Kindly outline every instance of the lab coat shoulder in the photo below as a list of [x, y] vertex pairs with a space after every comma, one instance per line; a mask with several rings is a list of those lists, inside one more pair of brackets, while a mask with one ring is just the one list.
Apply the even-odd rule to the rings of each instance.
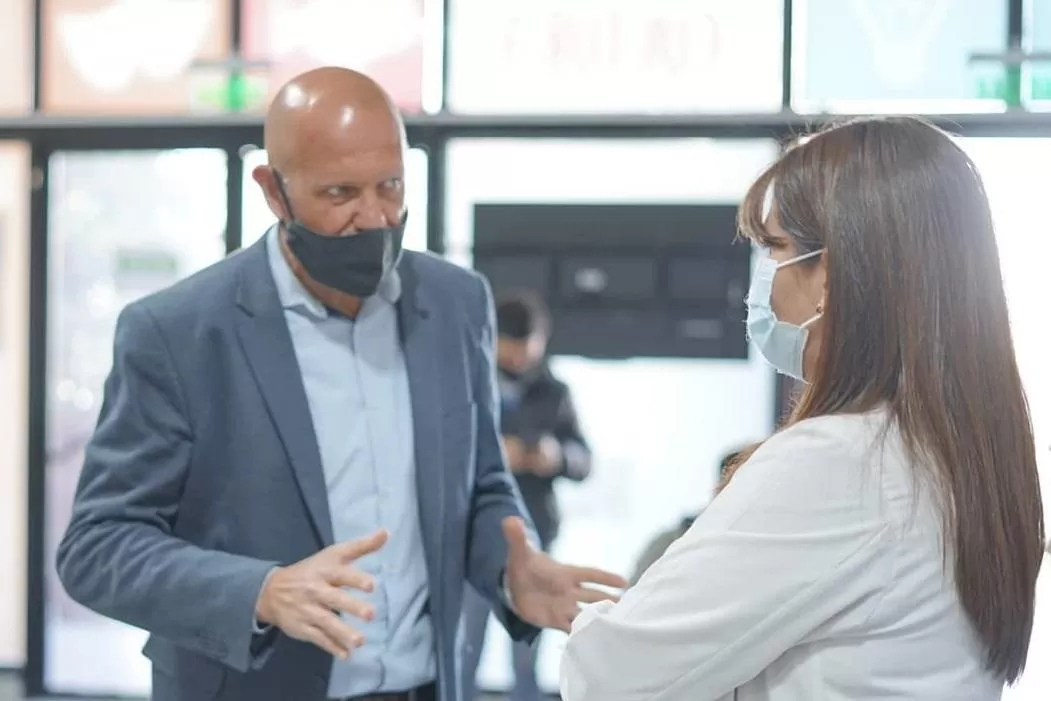
[[888, 432], [881, 414], [827, 417], [802, 422], [772, 437], [740, 468], [731, 482], [694, 524], [617, 604], [600, 604], [587, 608], [575, 622], [562, 663], [562, 689], [564, 701], [699, 701], [719, 699], [755, 677], [789, 649], [862, 624], [873, 614], [893, 576], [893, 529], [884, 496]]
[[804, 421], [769, 438], [738, 471], [731, 482], [702, 517], [705, 529], [764, 528], [785, 532], [795, 526], [827, 528], [834, 522], [857, 524], [861, 519], [869, 523], [886, 517], [886, 496], [900, 480], [900, 458], [896, 432], [886, 424], [883, 413], [829, 416]]

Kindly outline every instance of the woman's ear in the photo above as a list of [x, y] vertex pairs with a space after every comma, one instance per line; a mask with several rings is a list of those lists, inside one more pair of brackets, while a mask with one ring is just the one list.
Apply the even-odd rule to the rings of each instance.
[[823, 252], [820, 257], [816, 266], [815, 265], [813, 283], [817, 299], [816, 306], [818, 313], [823, 313], [827, 307], [827, 266], [826, 262], [827, 258], [827, 252]]

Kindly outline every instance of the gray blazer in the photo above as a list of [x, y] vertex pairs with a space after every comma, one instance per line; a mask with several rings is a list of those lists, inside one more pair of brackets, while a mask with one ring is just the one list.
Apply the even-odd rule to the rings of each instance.
[[[268, 264], [264, 240], [163, 291], [127, 306], [118, 319], [113, 363], [97, 428], [87, 449], [71, 522], [58, 550], [57, 567], [62, 584], [76, 601], [104, 615], [147, 630], [152, 634], [143, 652], [153, 662], [153, 698], [157, 701], [319, 701], [326, 696], [332, 658], [319, 649], [276, 632], [252, 639], [254, 606], [266, 573], [276, 564], [291, 564], [334, 542], [325, 483], [301, 375]], [[508, 515], [525, 515], [513, 481], [504, 467], [497, 428], [498, 401], [494, 378], [494, 318], [491, 292], [483, 277], [430, 255], [406, 251], [399, 267], [403, 285], [399, 315], [412, 398], [420, 515], [427, 562], [441, 697], [445, 701], [461, 700], [458, 628], [465, 580], [486, 596], [515, 639], [529, 639], [538, 632], [505, 609], [499, 585], [507, 553], [499, 522]]]

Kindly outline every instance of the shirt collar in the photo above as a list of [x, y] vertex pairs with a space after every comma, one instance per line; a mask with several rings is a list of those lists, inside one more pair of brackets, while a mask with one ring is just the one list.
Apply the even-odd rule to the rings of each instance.
[[[269, 263], [282, 308], [303, 311], [317, 318], [328, 318], [329, 310], [305, 288], [295, 274], [282, 252], [279, 239], [280, 230], [278, 225], [273, 225], [266, 235], [266, 243]], [[394, 305], [400, 298], [402, 287], [400, 275], [396, 269], [392, 269], [381, 281], [375, 296], [366, 301], [376, 298], [390, 305]]]

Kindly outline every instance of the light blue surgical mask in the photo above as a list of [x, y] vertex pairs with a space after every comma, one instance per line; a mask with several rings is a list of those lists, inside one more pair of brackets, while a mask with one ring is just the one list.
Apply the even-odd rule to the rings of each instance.
[[814, 257], [824, 253], [821, 249], [779, 263], [770, 256], [768, 251], [763, 250], [752, 274], [749, 292], [746, 299], [748, 336], [768, 363], [778, 372], [803, 381], [803, 360], [810, 326], [823, 315], [819, 312], [799, 326], [778, 320], [771, 306], [773, 282], [776, 272], [780, 269]]

